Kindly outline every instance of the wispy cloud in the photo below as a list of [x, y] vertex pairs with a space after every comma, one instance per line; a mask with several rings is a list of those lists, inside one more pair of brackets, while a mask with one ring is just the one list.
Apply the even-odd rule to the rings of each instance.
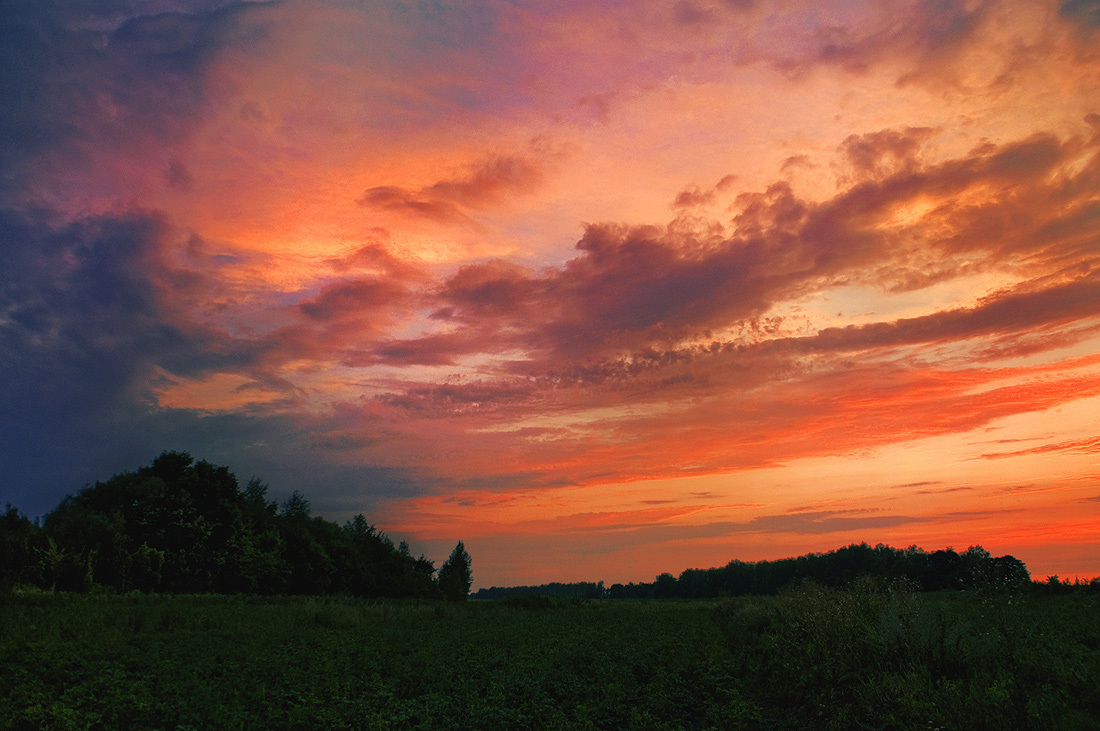
[[1038, 445], [1024, 449], [1001, 452], [981, 454], [981, 459], [1003, 459], [1021, 456], [1054, 453], [1067, 453], [1090, 454], [1100, 453], [1100, 437], [1092, 437]]

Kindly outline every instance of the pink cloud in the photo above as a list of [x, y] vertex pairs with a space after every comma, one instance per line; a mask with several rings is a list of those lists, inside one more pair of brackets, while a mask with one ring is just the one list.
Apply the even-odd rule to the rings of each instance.
[[[448, 334], [387, 344], [394, 353], [422, 353], [419, 362], [448, 362], [463, 354], [516, 349], [538, 355], [524, 370], [534, 375], [541, 366], [555, 372], [653, 348], [671, 353], [682, 339], [761, 318], [777, 303], [823, 287], [854, 281], [896, 292], [915, 291], [953, 278], [964, 265], [970, 272], [1014, 266], [1006, 257], [1028, 257], [1028, 267], [1047, 276], [989, 296], [973, 307], [840, 329], [831, 328], [791, 344], [811, 350], [942, 342], [982, 335], [1024, 335], [1086, 321], [1096, 309], [1100, 291], [1089, 269], [1088, 233], [1098, 225], [1085, 181], [1096, 177], [1100, 159], [1094, 152], [1084, 167], [1067, 174], [1060, 166], [1081, 153], [1080, 143], [1041, 135], [999, 146], [986, 145], [961, 158], [922, 166], [914, 153], [928, 130], [886, 132], [845, 140], [841, 149], [867, 177], [820, 205], [799, 200], [787, 185], [777, 183], [763, 193], [740, 195], [731, 236], [643, 226], [590, 225], [576, 245], [577, 255], [561, 267], [535, 272], [501, 259], [462, 267], [430, 295], [436, 300], [433, 317], [458, 328]], [[900, 233], [886, 224], [897, 210], [920, 200], [926, 212]], [[428, 353], [433, 346], [447, 349], [434, 357]]]
[[490, 159], [474, 167], [462, 176], [437, 182], [415, 191], [395, 186], [380, 186], [369, 188], [357, 202], [361, 206], [394, 212], [413, 217], [422, 217], [440, 223], [475, 225], [468, 211], [500, 204], [512, 197], [531, 192], [542, 180], [542, 173], [536, 165], [525, 158], [514, 156], [499, 156]]

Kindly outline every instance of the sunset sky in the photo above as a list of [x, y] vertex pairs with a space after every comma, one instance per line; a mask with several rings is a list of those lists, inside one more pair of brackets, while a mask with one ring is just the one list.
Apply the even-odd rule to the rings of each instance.
[[1035, 578], [1100, 575], [1100, 0], [833, 0], [447, 1], [15, 0], [0, 15], [0, 499], [42, 516], [65, 495], [175, 448], [268, 482], [275, 500], [301, 489], [317, 514], [340, 523], [357, 512], [440, 563], [460, 539], [473, 557], [474, 587], [565, 581], [651, 581], [656, 574], [835, 549], [854, 542], [965, 550], [970, 544], [1023, 559]]

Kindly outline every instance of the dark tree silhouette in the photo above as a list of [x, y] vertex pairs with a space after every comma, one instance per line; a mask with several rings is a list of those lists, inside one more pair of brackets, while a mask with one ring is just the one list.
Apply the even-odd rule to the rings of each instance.
[[749, 563], [735, 560], [723, 567], [707, 569], [686, 569], [678, 579], [664, 573], [652, 583], [613, 584], [608, 591], [609, 598], [650, 598], [671, 596], [689, 598], [732, 596], [747, 594], [774, 594], [786, 587], [808, 579], [833, 588], [847, 586], [863, 577], [875, 577], [889, 582], [901, 581], [926, 591], [963, 589], [1014, 590], [1030, 584], [1030, 576], [1023, 562], [1011, 556], [993, 557], [981, 546], [972, 546], [962, 555], [949, 548], [928, 553], [915, 546], [902, 550], [879, 544], [873, 547], [863, 542], [824, 553], [814, 553], [792, 558]]
[[344, 528], [311, 514], [309, 501], [297, 490], [280, 507], [267, 499], [267, 484], [255, 477], [242, 489], [228, 468], [216, 466], [181, 452], [164, 452], [147, 467], [99, 482], [63, 499], [59, 506], [46, 516], [42, 531], [11, 508], [0, 517], [0, 583], [34, 582], [45, 588], [80, 591], [100, 587], [124, 591], [325, 594], [349, 594], [374, 597], [439, 597], [433, 562], [400, 549], [359, 515]]
[[510, 597], [556, 597], [572, 599], [602, 599], [608, 594], [603, 581], [597, 582], [577, 582], [569, 583], [553, 582], [546, 584], [532, 586], [528, 585], [509, 587], [483, 587], [473, 594], [471, 598], [481, 600], [492, 600]]
[[38, 538], [39, 530], [26, 516], [21, 514], [16, 508], [8, 504], [0, 515], [0, 590], [6, 586], [34, 580], [36, 573], [36, 542]]
[[460, 541], [456, 546], [449, 558], [439, 570], [439, 586], [445, 598], [452, 601], [466, 601], [472, 583], [471, 558], [464, 548], [464, 544]]
[[311, 510], [309, 501], [296, 489], [282, 505], [282, 516], [292, 518], [309, 518]]

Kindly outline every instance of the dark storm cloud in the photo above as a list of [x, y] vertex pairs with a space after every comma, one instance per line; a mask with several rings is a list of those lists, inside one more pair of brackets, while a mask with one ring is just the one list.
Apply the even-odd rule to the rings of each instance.
[[1064, 0], [1061, 5], [1060, 12], [1062, 16], [1088, 29], [1100, 28], [1100, 0]]
[[[933, 74], [957, 61], [995, 8], [993, 2], [962, 3], [955, 0], [918, 0], [875, 4], [870, 12], [859, 6], [840, 7], [810, 2], [802, 3], [791, 0], [761, 4], [752, 0], [682, 0], [672, 7], [672, 16], [675, 22], [689, 29], [700, 30], [713, 26], [740, 26], [747, 17], [767, 15], [767, 27], [772, 34], [759, 42], [756, 38], [743, 40], [734, 57], [738, 63], [747, 64], [764, 61], [789, 74], [799, 76], [822, 66], [836, 66], [852, 73], [862, 73], [878, 64], [903, 62], [906, 67], [898, 81], [906, 82]], [[853, 12], [856, 7], [866, 11]]]
[[140, 213], [92, 218], [56, 227], [46, 222], [43, 215], [25, 215], [8, 210], [0, 213], [0, 381], [5, 385], [0, 391], [0, 468], [12, 490], [30, 498], [29, 510], [46, 508], [35, 496], [40, 489], [55, 497], [80, 485], [40, 484], [47, 474], [73, 475], [72, 465], [100, 465], [121, 452], [132, 453], [149, 419], [154, 399], [146, 384], [157, 367], [185, 376], [198, 376], [214, 368], [247, 368], [258, 349], [193, 322], [182, 312], [189, 298], [202, 292], [202, 281], [167, 264], [161, 250], [168, 233], [159, 217]]
[[[358, 512], [381, 494], [415, 494], [426, 482], [401, 469], [343, 464], [340, 453], [347, 448], [332, 436], [339, 424], [253, 405], [232, 414], [158, 408], [151, 387], [158, 385], [158, 371], [197, 380], [214, 371], [250, 372], [264, 382], [263, 360], [272, 357], [272, 343], [233, 338], [192, 319], [194, 301], [209, 297], [209, 281], [173, 267], [166, 252], [172, 234], [158, 216], [138, 213], [97, 217], [55, 227], [41, 217], [0, 210], [0, 391], [0, 500], [11, 500], [31, 515], [41, 515], [85, 483], [145, 464], [164, 449], [180, 449], [233, 469], [242, 481], [256, 475], [270, 482], [275, 498], [297, 488], [309, 493], [316, 510]], [[327, 313], [338, 314], [342, 307], [330, 301]]]
[[[406, 469], [348, 461], [344, 453], [361, 447], [372, 439], [360, 429], [351, 434], [341, 433], [341, 414], [310, 417], [294, 414], [264, 413], [260, 408], [234, 413], [205, 413], [182, 409], [160, 411], [133, 426], [151, 430], [151, 435], [138, 435], [148, 454], [150, 442], [162, 448], [182, 449], [214, 463], [228, 466], [242, 482], [256, 476], [270, 484], [272, 498], [280, 500], [296, 489], [308, 496], [315, 511], [339, 519], [373, 509], [376, 500], [395, 495], [414, 496], [423, 493], [432, 486], [431, 477]], [[135, 454], [128, 463], [119, 459], [119, 469], [130, 469], [152, 458]]]
[[245, 345], [189, 321], [182, 311], [206, 290], [202, 277], [174, 268], [167, 260], [165, 249], [171, 234], [158, 216], [140, 213], [93, 217], [54, 228], [39, 215], [28, 216], [10, 211], [0, 212], [0, 258], [3, 331], [9, 364], [31, 359], [37, 369], [48, 362], [73, 373], [88, 373], [101, 383], [123, 382], [153, 361], [177, 373], [194, 374], [213, 367], [242, 365], [252, 356]]
[[29, 179], [56, 169], [95, 165], [94, 149], [109, 144], [123, 149], [135, 133], [167, 143], [179, 139], [188, 129], [203, 98], [202, 72], [219, 47], [230, 42], [247, 42], [247, 37], [237, 37], [236, 15], [252, 3], [97, 3], [19, 2], [0, 13], [0, 91], [0, 167], [0, 195], [20, 196]]
[[[227, 2], [17, 2], [0, 12], [0, 206], [0, 383], [0, 463], [4, 495], [38, 515], [86, 481], [134, 466], [133, 459], [149, 459], [148, 439], [159, 429], [148, 384], [158, 368], [185, 377], [199, 377], [211, 369], [248, 367], [260, 346], [237, 341], [192, 320], [185, 312], [209, 293], [206, 281], [169, 263], [170, 228], [159, 214], [138, 211], [72, 218], [61, 187], [78, 176], [77, 195], [100, 193], [91, 181], [109, 157], [146, 153], [145, 144], [169, 146], [186, 135], [203, 100], [202, 75], [217, 46], [232, 41], [239, 7]], [[167, 156], [142, 162], [162, 170], [164, 185], [188, 186], [193, 173]]]

